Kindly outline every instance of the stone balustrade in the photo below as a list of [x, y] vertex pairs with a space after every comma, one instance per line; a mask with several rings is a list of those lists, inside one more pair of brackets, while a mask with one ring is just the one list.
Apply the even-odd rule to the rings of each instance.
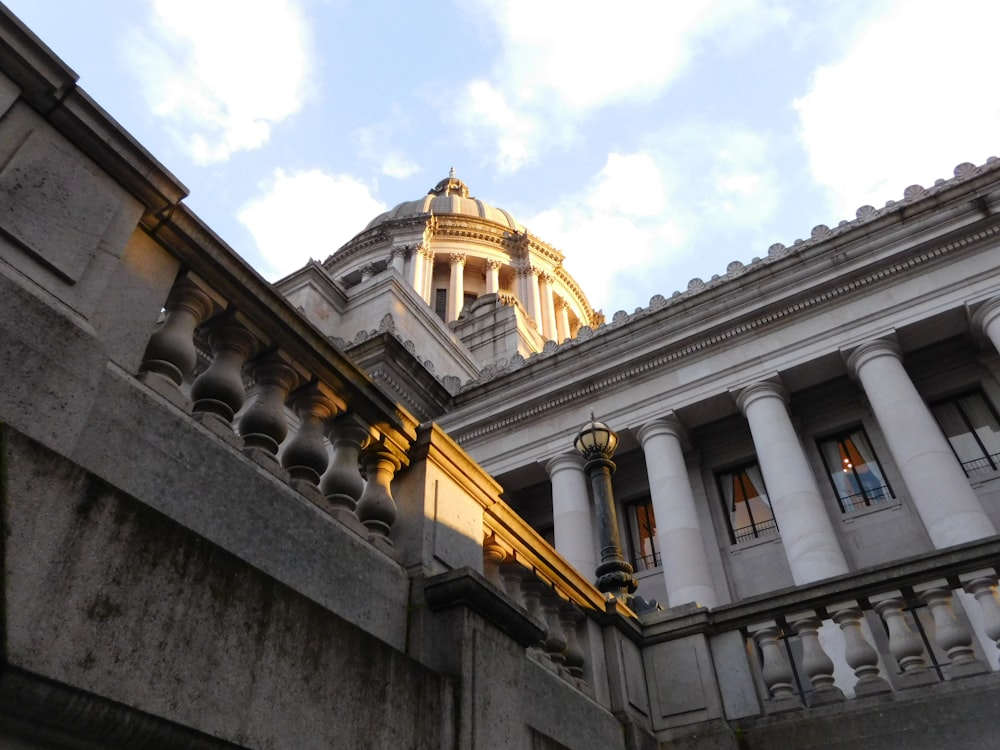
[[635, 619], [635, 614], [615, 598], [607, 598], [571, 565], [542, 537], [505, 504], [497, 503], [484, 510], [484, 528], [487, 535], [483, 545], [484, 575], [490, 582], [527, 611], [541, 626], [545, 637], [529, 647], [529, 652], [538, 661], [589, 695], [593, 695], [592, 668], [594, 661], [605, 658], [601, 648], [593, 646], [595, 639], [588, 637], [588, 630], [609, 613]]
[[[217, 272], [210, 281], [190, 270], [181, 272], [163, 305], [164, 312], [147, 345], [137, 377], [260, 466], [284, 480], [306, 498], [395, 558], [392, 530], [397, 512], [390, 485], [396, 472], [409, 463], [408, 452], [416, 433], [415, 420], [378, 391], [342, 354], [284, 306], [288, 305], [277, 295], [260, 294], [250, 304], [242, 281]], [[198, 367], [199, 348], [210, 353], [206, 366]]]
[[[731, 700], [722, 710], [728, 720], [798, 710], [879, 696], [878, 700], [906, 700], [913, 689], [934, 690], [936, 685], [968, 679], [995, 680], [1000, 639], [1000, 599], [997, 592], [1000, 543], [996, 538], [901, 562], [876, 572], [864, 571], [710, 610], [688, 606], [644, 619], [644, 647], [653, 664], [681, 648], [706, 648], [717, 667], [724, 664], [726, 684], [719, 673], [700, 675], [707, 686], [714, 680]], [[734, 655], [741, 650], [748, 654], [745, 665], [733, 663]]]

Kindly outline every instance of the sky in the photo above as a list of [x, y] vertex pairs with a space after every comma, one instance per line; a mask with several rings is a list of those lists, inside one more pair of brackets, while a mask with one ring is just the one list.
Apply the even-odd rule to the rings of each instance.
[[956, 165], [1000, 154], [1000, 100], [994, 87], [995, 54], [987, 32], [1000, 28], [1000, 4], [992, 0], [637, 0], [621, 4], [578, 0], [87, 0], [85, 13], [79, 0], [5, 0], [7, 6], [80, 76], [81, 87], [189, 188], [185, 203], [262, 275], [275, 281], [311, 259], [324, 260], [383, 210], [423, 195], [453, 168], [474, 196], [511, 212], [529, 231], [565, 253], [565, 267], [604, 314], [646, 307], [652, 296], [686, 289], [690, 279], [724, 274], [728, 263], [766, 256], [769, 245], [809, 238], [813, 226], [855, 219], [857, 207], [901, 199], [906, 186], [950, 178]]

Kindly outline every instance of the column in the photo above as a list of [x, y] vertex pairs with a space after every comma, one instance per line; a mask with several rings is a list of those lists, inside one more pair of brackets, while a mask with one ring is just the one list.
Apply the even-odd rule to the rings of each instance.
[[410, 244], [405, 246], [406, 258], [406, 281], [419, 293], [422, 287], [421, 266], [422, 256], [416, 245]]
[[541, 301], [539, 283], [539, 279], [540, 269], [533, 267], [529, 267], [527, 276], [529, 296], [528, 295], [529, 308], [529, 312], [536, 325], [539, 332], [543, 332]]
[[657, 538], [670, 607], [692, 602], [711, 607], [718, 603], [693, 493], [689, 479], [681, 445], [682, 425], [675, 416], [670, 415], [642, 426], [636, 433], [642, 445], [647, 469], [650, 493], [656, 522]]
[[756, 452], [772, 509], [780, 531], [783, 546], [796, 586], [849, 572], [848, 567], [817, 485], [787, 411], [787, 395], [781, 385], [773, 382], [761, 382], [743, 389], [737, 396], [737, 402], [748, 420]]
[[972, 323], [976, 327], [989, 338], [995, 349], [1000, 353], [1000, 297], [994, 297], [983, 304], [972, 316]]
[[555, 311], [552, 284], [553, 278], [550, 274], [544, 273], [540, 273], [538, 277], [539, 284], [540, 307], [542, 323], [542, 332], [545, 340], [557, 340], [558, 336], [556, 325]]
[[904, 369], [898, 345], [888, 339], [880, 339], [860, 345], [848, 358], [848, 365], [861, 384], [893, 458], [903, 477], [911, 498], [935, 548], [943, 548], [982, 538], [996, 533], [940, 428]]
[[434, 280], [435, 252], [427, 246], [423, 244], [421, 251], [424, 257], [423, 268], [423, 283], [422, 298], [429, 304], [433, 304]]
[[457, 320], [462, 309], [464, 298], [464, 270], [467, 256], [463, 253], [451, 253], [450, 258], [450, 280], [448, 292], [448, 303], [447, 322]]
[[485, 261], [485, 294], [499, 294], [499, 270], [502, 265], [500, 261], [493, 259], [489, 259]]
[[572, 337], [569, 318], [569, 303], [565, 300], [561, 298], [557, 298], [555, 303], [556, 309], [556, 318], [558, 337], [560, 343]]
[[400, 247], [394, 247], [390, 252], [390, 266], [398, 273], [404, 276], [405, 258], [406, 253], [404, 248]]
[[594, 539], [594, 529], [583, 459], [577, 455], [563, 454], [552, 459], [545, 465], [552, 485], [554, 544], [557, 551], [580, 572], [589, 578], [598, 565]]

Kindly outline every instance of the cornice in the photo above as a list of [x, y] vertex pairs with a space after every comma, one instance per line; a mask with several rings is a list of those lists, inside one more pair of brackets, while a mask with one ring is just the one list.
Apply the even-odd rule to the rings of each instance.
[[[742, 321], [718, 328], [715, 332], [695, 337], [686, 344], [673, 345], [667, 350], [650, 357], [643, 356], [630, 364], [554, 397], [508, 413], [496, 421], [465, 430], [452, 428], [451, 433], [461, 442], [472, 440], [509, 427], [565, 405], [577, 402], [593, 394], [602, 393], [677, 361], [727, 343], [738, 337], [774, 325], [802, 312], [858, 292], [883, 281], [988, 239], [1000, 236], [1000, 225], [994, 224], [944, 243], [932, 246], [921, 252], [901, 258], [895, 262], [819, 292], [773, 308]], [[543, 351], [526, 359], [517, 354], [505, 363], [484, 369], [476, 380], [463, 384], [461, 393], [474, 391], [477, 387], [529, 366], [536, 367], [554, 355], [579, 347], [588, 347], [625, 325], [654, 321], [658, 311], [665, 317], [669, 307], [708, 290], [708, 286], [691, 290], [685, 295], [678, 294], [670, 301], [658, 295], [652, 299], [649, 308], [638, 310], [630, 316], [622, 311], [616, 314], [612, 323], [595, 329], [582, 328], [575, 338], [554, 346], [547, 345]]]

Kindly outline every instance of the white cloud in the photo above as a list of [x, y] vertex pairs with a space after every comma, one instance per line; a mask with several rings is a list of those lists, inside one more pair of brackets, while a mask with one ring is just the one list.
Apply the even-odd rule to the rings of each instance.
[[457, 101], [455, 117], [466, 128], [470, 141], [489, 139], [499, 170], [511, 172], [533, 161], [544, 147], [573, 140], [576, 124], [595, 110], [623, 101], [649, 101], [663, 92], [686, 68], [702, 43], [713, 34], [727, 37], [734, 45], [746, 43], [747, 38], [785, 20], [787, 14], [761, 0], [710, 0], [705, 2], [665, 3], [660, 0], [634, 0], [626, 11], [597, 0], [480, 0], [476, 7], [495, 27], [503, 50], [491, 76], [470, 81]]
[[168, 122], [181, 146], [199, 165], [227, 160], [234, 152], [259, 148], [269, 139], [272, 126], [290, 117], [301, 108], [309, 86], [311, 40], [303, 14], [294, 0], [154, 0], [148, 26], [136, 32], [126, 43], [126, 52], [133, 63], [152, 111]]
[[856, 207], [867, 203], [880, 207], [888, 199], [899, 200], [906, 186], [916, 183], [928, 186], [937, 178], [949, 178], [955, 163], [969, 161], [980, 163], [998, 151], [1000, 127], [1000, 100], [990, 94], [996, 55], [991, 46], [977, 37], [984, 30], [1000, 26], [1000, 4], [958, 0], [946, 4], [914, 0], [898, 0], [864, 29], [842, 60], [817, 70], [808, 93], [796, 102], [803, 141], [815, 179], [828, 189], [838, 215], [851, 218]]
[[580, 193], [566, 197], [553, 207], [533, 217], [526, 218], [524, 223], [533, 233], [567, 253], [566, 268], [586, 291], [592, 305], [601, 308], [608, 300], [614, 274], [649, 262], [657, 252], [679, 246], [683, 239], [683, 230], [669, 213], [664, 212], [670, 190], [664, 175], [648, 153], [638, 153], [626, 155], [611, 153], [603, 168]]
[[392, 134], [389, 127], [382, 125], [373, 125], [356, 129], [351, 136], [357, 148], [359, 154], [366, 160], [375, 164], [382, 175], [398, 179], [404, 179], [420, 172], [420, 166], [401, 151], [391, 146]]
[[386, 210], [386, 206], [374, 198], [366, 185], [349, 175], [331, 175], [317, 169], [287, 174], [278, 168], [270, 182], [263, 187], [263, 193], [246, 204], [238, 213], [238, 219], [247, 227], [254, 239], [265, 266], [260, 272], [272, 279], [283, 276], [301, 267], [311, 258], [323, 260], [363, 228], [368, 221]]
[[[763, 135], [726, 124], [711, 125], [703, 123], [671, 128], [648, 142], [646, 149], [630, 154], [609, 154], [606, 164], [579, 193], [567, 195], [537, 216], [521, 217], [529, 230], [566, 253], [566, 268], [580, 284], [595, 307], [611, 306], [607, 313], [625, 306], [624, 301], [631, 293], [665, 293], [668, 272], [675, 271], [695, 249], [717, 253], [738, 253], [730, 248], [735, 235], [740, 248], [776, 213], [780, 202], [780, 182], [769, 143]], [[686, 280], [673, 279], [675, 289], [686, 284]]]

